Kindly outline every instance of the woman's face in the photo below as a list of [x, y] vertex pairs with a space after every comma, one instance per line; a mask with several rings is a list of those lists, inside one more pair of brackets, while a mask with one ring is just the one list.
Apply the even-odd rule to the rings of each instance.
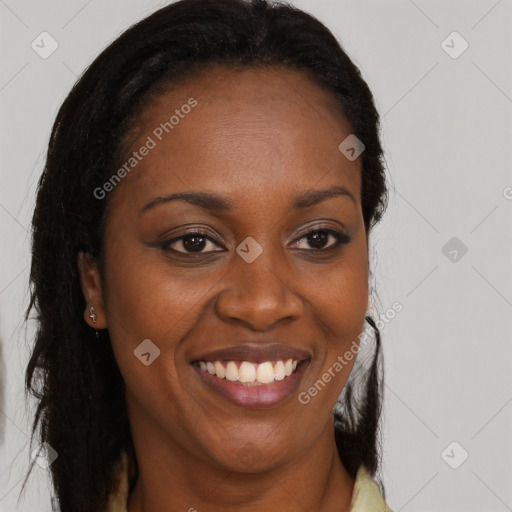
[[[332, 433], [332, 410], [355, 362], [341, 357], [358, 341], [367, 308], [367, 242], [360, 201], [361, 179], [359, 161], [346, 158], [337, 147], [352, 133], [349, 124], [331, 105], [329, 94], [298, 72], [280, 69], [248, 69], [237, 71], [218, 68], [186, 80], [150, 102], [139, 120], [121, 181], [105, 200], [111, 201], [105, 235], [104, 279], [95, 306], [99, 326], [109, 330], [114, 353], [126, 384], [126, 398], [135, 446], [159, 458], [167, 451], [235, 471], [264, 470], [284, 463]], [[222, 376], [221, 365], [230, 378], [209, 374], [212, 367]], [[262, 382], [244, 383], [233, 379], [250, 380], [256, 376]], [[170, 196], [189, 193], [189, 201]], [[340, 233], [341, 244], [332, 233]]]

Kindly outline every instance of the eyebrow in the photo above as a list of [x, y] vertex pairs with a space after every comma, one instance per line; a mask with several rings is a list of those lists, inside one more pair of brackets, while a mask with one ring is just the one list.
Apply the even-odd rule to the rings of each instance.
[[[145, 205], [140, 211], [141, 214], [159, 205], [177, 200], [189, 203], [207, 210], [219, 212], [230, 211], [234, 208], [234, 204], [230, 199], [225, 196], [216, 195], [204, 192], [189, 191], [189, 192], [176, 193], [164, 196], [158, 196]], [[357, 205], [356, 200], [351, 192], [345, 186], [334, 186], [329, 188], [317, 190], [312, 190], [296, 194], [292, 199], [292, 209], [302, 209], [313, 206], [327, 199], [335, 197], [346, 197], [350, 199]]]

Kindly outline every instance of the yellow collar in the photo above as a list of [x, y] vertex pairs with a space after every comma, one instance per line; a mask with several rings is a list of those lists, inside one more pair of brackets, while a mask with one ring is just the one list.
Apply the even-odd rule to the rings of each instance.
[[[349, 512], [393, 512], [386, 504], [377, 485], [372, 479], [368, 471], [365, 466], [360, 466], [357, 473]], [[127, 454], [123, 451], [117, 475], [117, 490], [110, 494], [106, 511], [109, 512], [127, 512], [126, 507], [129, 490], [129, 482], [134, 473], [133, 468], [130, 466]]]
[[370, 474], [366, 467], [362, 465], [359, 468], [357, 473], [351, 501], [351, 506], [348, 512], [393, 512], [385, 502], [377, 485], [372, 479]]

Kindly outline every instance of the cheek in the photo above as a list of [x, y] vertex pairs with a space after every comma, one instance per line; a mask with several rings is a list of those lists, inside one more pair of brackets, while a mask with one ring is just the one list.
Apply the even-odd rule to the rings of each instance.
[[110, 337], [116, 360], [129, 390], [150, 414], [157, 410], [166, 410], [167, 406], [154, 409], [158, 400], [163, 400], [177, 410], [187, 407], [182, 399], [183, 391], [183, 379], [179, 378], [180, 373], [188, 369], [182, 349], [183, 341], [199, 322], [208, 291], [219, 276], [213, 272], [210, 276], [194, 274], [193, 269], [175, 268], [163, 258], [156, 258], [154, 252], [144, 247], [139, 248], [136, 243], [118, 243], [110, 245], [105, 261], [105, 270], [108, 277], [105, 293], [105, 304]]
[[[146, 261], [134, 251], [120, 247], [112, 251], [106, 268], [109, 277], [105, 302], [110, 337], [115, 357], [127, 388], [127, 403], [132, 412], [137, 411], [136, 416], [151, 418], [155, 422], [163, 425], [171, 418], [192, 417], [196, 414], [190, 406], [191, 400], [179, 376], [178, 367], [183, 362], [178, 358], [180, 343], [195, 321], [194, 307], [198, 307], [201, 295], [197, 287], [185, 284], [171, 274], [169, 267], [164, 264]], [[180, 432], [179, 421], [174, 421], [176, 432]]]
[[356, 249], [347, 253], [340, 265], [332, 269], [328, 273], [321, 290], [316, 295], [315, 308], [327, 331], [327, 337], [330, 342], [330, 346], [340, 349], [346, 344], [348, 338], [358, 335], [363, 326], [364, 318], [367, 311], [368, 301], [368, 286], [367, 263], [364, 252]]
[[365, 252], [355, 251], [348, 256], [341, 266], [331, 273], [327, 284], [314, 301], [317, 318], [317, 324], [323, 329], [324, 339], [320, 352], [321, 357], [308, 382], [306, 392], [312, 397], [320, 393], [324, 396], [318, 402], [327, 402], [334, 404], [348, 379], [356, 358], [360, 341], [360, 336], [364, 328], [364, 320], [368, 307], [367, 266]]
[[105, 303], [110, 334], [118, 332], [122, 334], [125, 343], [135, 343], [147, 338], [158, 340], [168, 346], [174, 340], [179, 340], [193, 323], [195, 311], [199, 306], [204, 295], [204, 287], [199, 280], [192, 277], [190, 272], [172, 270], [166, 261], [155, 261], [155, 258], [148, 258], [148, 253], [126, 247], [126, 252], [120, 246], [118, 250], [112, 251], [107, 271], [109, 277]]

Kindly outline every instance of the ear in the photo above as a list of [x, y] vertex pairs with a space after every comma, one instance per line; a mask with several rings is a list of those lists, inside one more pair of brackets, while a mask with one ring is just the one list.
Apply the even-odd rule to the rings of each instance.
[[[78, 261], [77, 261], [82, 291], [86, 302], [86, 307], [84, 311], [84, 319], [86, 323], [95, 329], [103, 329], [107, 328], [107, 322], [105, 312], [103, 293], [97, 262], [90, 254], [80, 251], [78, 255]], [[91, 305], [94, 309], [94, 313], [96, 316], [96, 322], [94, 323], [91, 317], [90, 312]]]

